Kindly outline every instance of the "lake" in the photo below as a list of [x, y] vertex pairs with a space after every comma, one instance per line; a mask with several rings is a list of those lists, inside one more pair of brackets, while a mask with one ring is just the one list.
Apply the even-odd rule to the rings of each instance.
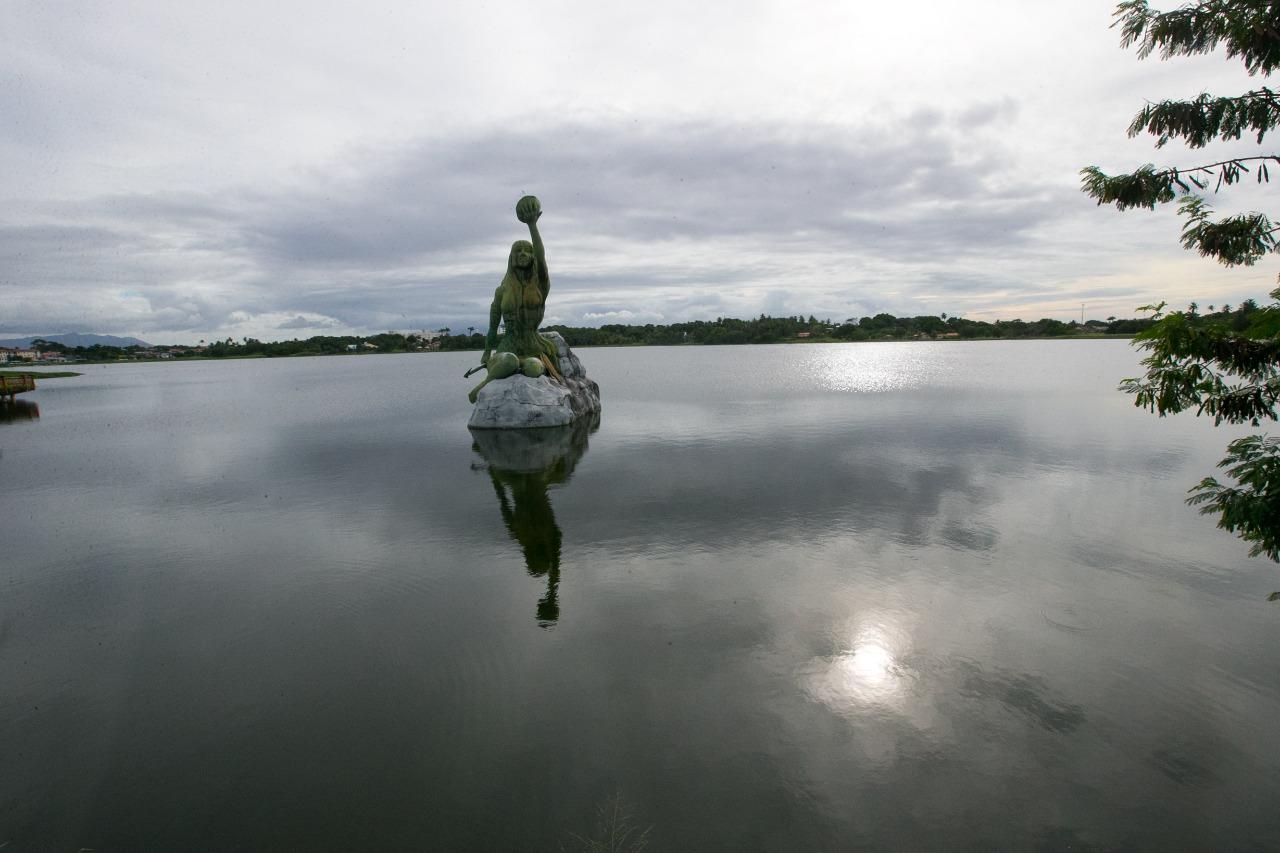
[[6, 853], [81, 850], [579, 850], [598, 836], [600, 815], [613, 814], [652, 850], [1280, 850], [1280, 605], [1267, 603], [1280, 572], [1182, 501], [1239, 432], [1190, 417], [1157, 419], [1115, 388], [1140, 368], [1127, 341], [1019, 341], [579, 350], [588, 374], [601, 384], [602, 420], [571, 431], [473, 435], [467, 430], [470, 353], [89, 366], [81, 377], [43, 381], [0, 421], [3, 546], [0, 579], [0, 845]]

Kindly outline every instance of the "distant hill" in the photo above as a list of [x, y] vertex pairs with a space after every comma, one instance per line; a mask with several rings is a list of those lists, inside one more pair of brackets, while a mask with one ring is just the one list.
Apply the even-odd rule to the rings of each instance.
[[69, 347], [89, 347], [99, 344], [106, 346], [120, 347], [137, 346], [148, 347], [152, 345], [137, 338], [90, 334], [69, 333], [65, 334], [55, 334], [0, 340], [0, 346], [11, 348], [25, 348], [30, 347], [32, 340], [41, 339], [62, 344]]

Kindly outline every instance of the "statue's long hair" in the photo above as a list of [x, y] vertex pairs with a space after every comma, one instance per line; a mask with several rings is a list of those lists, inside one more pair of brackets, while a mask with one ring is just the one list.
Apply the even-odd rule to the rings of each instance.
[[517, 240], [512, 244], [509, 254], [507, 271], [502, 284], [520, 284], [535, 283], [540, 285], [538, 265], [536, 261], [532, 264], [527, 276], [517, 269], [515, 265], [515, 256], [517, 251], [523, 248], [528, 250], [532, 256], [534, 249], [532, 243], [526, 240]]
[[[508, 258], [508, 267], [502, 282], [501, 290], [508, 295], [504, 297], [504, 304], [512, 305], [522, 327], [530, 324], [526, 317], [526, 308], [523, 296], [523, 286], [530, 283], [540, 286], [539, 267], [536, 260], [527, 272], [519, 270], [515, 264], [515, 256], [517, 251], [523, 248], [533, 253], [533, 244], [526, 240], [517, 240], [512, 245]], [[508, 298], [511, 302], [507, 303]]]

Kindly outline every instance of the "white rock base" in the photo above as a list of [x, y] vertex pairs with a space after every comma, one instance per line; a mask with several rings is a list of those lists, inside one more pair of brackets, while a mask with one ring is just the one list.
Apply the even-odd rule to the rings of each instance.
[[480, 391], [468, 425], [471, 429], [519, 429], [564, 426], [584, 416], [600, 413], [599, 386], [587, 376], [580, 362], [559, 333], [547, 332], [542, 335], [558, 344], [558, 367], [564, 379], [563, 384], [547, 376], [532, 378], [519, 374], [489, 383]]

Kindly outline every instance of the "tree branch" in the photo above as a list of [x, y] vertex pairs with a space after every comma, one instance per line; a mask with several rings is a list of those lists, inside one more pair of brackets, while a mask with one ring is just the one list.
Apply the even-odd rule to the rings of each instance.
[[1217, 180], [1214, 192], [1236, 183], [1251, 170], [1244, 164], [1255, 161], [1262, 161], [1257, 172], [1258, 183], [1269, 182], [1268, 160], [1280, 164], [1280, 155], [1256, 155], [1247, 157], [1232, 158], [1214, 163], [1187, 168], [1172, 167], [1157, 171], [1154, 165], [1148, 164], [1131, 173], [1109, 175], [1092, 166], [1081, 170], [1082, 189], [1100, 204], [1115, 204], [1120, 211], [1138, 206], [1153, 210], [1156, 205], [1174, 201], [1180, 193], [1187, 194], [1193, 192], [1188, 181], [1201, 191], [1207, 189], [1208, 184], [1196, 175], [1213, 176], [1217, 169]]
[[1223, 43], [1229, 58], [1241, 58], [1249, 74], [1268, 74], [1280, 64], [1280, 32], [1275, 23], [1280, 17], [1280, 3], [1275, 0], [1208, 0], [1167, 12], [1152, 11], [1146, 0], [1126, 0], [1118, 5], [1113, 26], [1121, 26], [1121, 47], [1137, 45], [1139, 58], [1146, 58], [1158, 48], [1162, 58], [1210, 53]]
[[1235, 97], [1214, 97], [1205, 92], [1192, 101], [1165, 101], [1149, 104], [1136, 115], [1128, 129], [1128, 136], [1133, 137], [1145, 132], [1157, 137], [1156, 147], [1162, 147], [1173, 138], [1182, 137], [1191, 148], [1200, 148], [1217, 139], [1228, 140], [1239, 139], [1245, 131], [1256, 133], [1256, 140], [1260, 145], [1267, 132], [1280, 123], [1280, 98], [1270, 89], [1264, 87]]

